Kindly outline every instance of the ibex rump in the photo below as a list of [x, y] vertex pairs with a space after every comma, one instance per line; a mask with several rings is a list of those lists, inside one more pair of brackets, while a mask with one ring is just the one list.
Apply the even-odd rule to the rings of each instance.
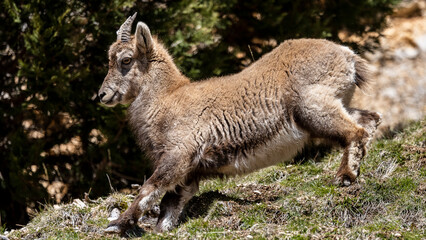
[[347, 48], [325, 40], [305, 39], [286, 41], [238, 74], [194, 82], [182, 75], [161, 43], [152, 37], [149, 28], [142, 22], [138, 22], [135, 36], [130, 36], [131, 26], [136, 14], [125, 21], [117, 33], [117, 41], [109, 48], [109, 71], [99, 92], [101, 102], [111, 107], [119, 103], [131, 103], [128, 111], [130, 124], [141, 147], [153, 159], [155, 170], [152, 175], [141, 188], [140, 192], [132, 204], [120, 217], [109, 224], [105, 232], [123, 232], [135, 225], [142, 214], [151, 208], [152, 204], [165, 193], [160, 205], [161, 210], [156, 229], [162, 231], [171, 229], [177, 224], [178, 218], [184, 206], [198, 190], [199, 180], [211, 177], [243, 174], [287, 160], [295, 156], [311, 138], [324, 138], [337, 141], [345, 148], [341, 164], [336, 176], [337, 184], [348, 185], [353, 182], [359, 174], [360, 161], [366, 153], [366, 147], [380, 120], [380, 116], [374, 112], [349, 108], [349, 104], [356, 85], [360, 86], [369, 80], [366, 62]]

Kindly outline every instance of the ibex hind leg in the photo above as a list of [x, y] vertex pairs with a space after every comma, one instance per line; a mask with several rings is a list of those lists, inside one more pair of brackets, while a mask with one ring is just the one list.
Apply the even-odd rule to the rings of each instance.
[[300, 98], [301, 100], [295, 110], [295, 118], [298, 124], [309, 132], [312, 137], [317, 137], [329, 139], [337, 141], [345, 148], [343, 157], [335, 179], [335, 184], [347, 186], [354, 182], [359, 173], [360, 162], [366, 153], [365, 148], [369, 138], [369, 134], [363, 126], [357, 123], [345, 108], [341, 100], [336, 98], [332, 95], [324, 95], [323, 89], [314, 89], [306, 93], [306, 96]]
[[[157, 200], [166, 192], [175, 189], [177, 185], [185, 180], [187, 173], [186, 164], [184, 163], [177, 162], [173, 159], [162, 159], [153, 174], [142, 187], [139, 193], [128, 209], [116, 220], [110, 222], [105, 232], [110, 233], [124, 233], [129, 229], [136, 225], [137, 222], [141, 215], [148, 211]], [[180, 168], [175, 166], [180, 164]]]
[[355, 121], [366, 129], [370, 136], [371, 137], [373, 137], [374, 133], [381, 122], [381, 115], [378, 113], [366, 110], [357, 109], [353, 108], [348, 108], [348, 111], [351, 116]]
[[194, 195], [199, 190], [198, 184], [199, 180], [190, 180], [183, 186], [177, 186], [175, 190], [167, 192], [163, 198], [160, 205], [160, 215], [156, 227], [156, 232], [162, 232], [171, 230], [178, 225], [179, 218], [185, 205]]
[[[335, 183], [339, 185], [343, 185], [348, 186], [352, 181], [351, 176], [347, 173], [351, 172], [356, 174], [357, 177], [360, 172], [360, 164], [352, 159], [361, 159], [366, 153], [369, 147], [370, 143], [377, 128], [381, 122], [381, 117], [379, 113], [369, 111], [352, 108], [348, 108], [348, 112], [352, 118], [360, 125], [365, 129], [368, 135], [362, 139], [362, 144], [360, 145], [352, 144], [345, 149], [343, 159], [336, 178]], [[356, 158], [356, 156], [360, 156], [360, 158]]]

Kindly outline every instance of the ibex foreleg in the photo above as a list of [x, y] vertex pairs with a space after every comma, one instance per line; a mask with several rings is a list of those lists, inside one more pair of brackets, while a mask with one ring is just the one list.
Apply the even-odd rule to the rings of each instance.
[[156, 231], [160, 232], [164, 231], [168, 231], [174, 228], [178, 223], [180, 215], [183, 209], [186, 204], [193, 196], [197, 192], [199, 188], [198, 184], [198, 180], [191, 180], [183, 186], [177, 186], [175, 190], [167, 192], [163, 198], [160, 205], [160, 215], [156, 227]]
[[189, 166], [183, 162], [179, 162], [173, 158], [164, 157], [159, 162], [153, 174], [142, 187], [138, 195], [128, 209], [117, 219], [110, 222], [105, 232], [110, 233], [123, 233], [134, 226], [138, 221], [142, 214], [152, 208], [152, 206], [164, 193], [175, 189], [178, 184], [185, 181], [189, 171], [185, 166]]

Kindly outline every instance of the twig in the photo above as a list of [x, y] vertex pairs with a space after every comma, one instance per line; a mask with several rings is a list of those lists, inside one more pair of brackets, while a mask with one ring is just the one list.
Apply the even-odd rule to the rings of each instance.
[[248, 46], [252, 59], [254, 63], [255, 61], [251, 48], [249, 44]]
[[144, 179], [143, 181], [137, 178], [136, 178], [129, 176], [123, 174], [113, 170], [112, 169], [111, 173], [119, 177], [132, 181], [142, 184], [146, 181]]
[[115, 192], [115, 190], [112, 185], [110, 178], [108, 174], [106, 174], [106, 176], [108, 180], [110, 188], [112, 192]]

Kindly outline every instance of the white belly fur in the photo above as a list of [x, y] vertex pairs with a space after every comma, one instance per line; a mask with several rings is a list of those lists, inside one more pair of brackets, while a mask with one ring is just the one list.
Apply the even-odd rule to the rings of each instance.
[[290, 127], [283, 130], [274, 138], [269, 141], [264, 145], [253, 150], [250, 156], [238, 158], [230, 164], [219, 169], [219, 172], [229, 176], [236, 175], [246, 174], [262, 168], [274, 165], [278, 163], [291, 160], [304, 146], [308, 140], [309, 134], [302, 130], [295, 127]]

